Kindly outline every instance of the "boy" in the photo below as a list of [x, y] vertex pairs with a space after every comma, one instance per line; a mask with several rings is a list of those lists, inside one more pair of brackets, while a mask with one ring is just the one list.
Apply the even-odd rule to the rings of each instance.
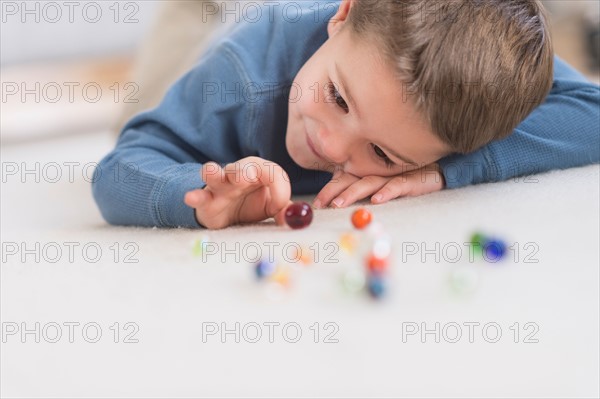
[[344, 0], [340, 2], [272, 2], [245, 10], [244, 22], [209, 50], [196, 66], [171, 88], [158, 108], [135, 117], [125, 126], [115, 149], [100, 162], [93, 185], [94, 197], [105, 219], [112, 224], [222, 228], [233, 224], [259, 221], [273, 216], [279, 225], [292, 194], [318, 193], [313, 206], [344, 207], [369, 196], [374, 204], [407, 195], [416, 195], [488, 181], [497, 181], [524, 174], [596, 163], [599, 159], [599, 89], [553, 55], [544, 9], [538, 0], [472, 2], [468, 0], [441, 2], [419, 1]]

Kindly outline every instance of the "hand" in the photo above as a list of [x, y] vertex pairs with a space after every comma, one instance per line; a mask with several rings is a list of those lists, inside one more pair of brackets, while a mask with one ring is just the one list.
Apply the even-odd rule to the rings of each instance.
[[290, 181], [285, 171], [276, 163], [257, 157], [249, 157], [227, 165], [223, 168], [214, 162], [210, 162], [203, 165], [200, 172], [203, 180], [206, 184], [205, 188], [187, 192], [184, 199], [185, 204], [195, 209], [195, 215], [198, 223], [210, 229], [220, 229], [234, 224], [258, 222], [273, 216], [278, 225], [284, 224], [284, 214], [287, 207], [291, 202], [291, 188]]
[[438, 163], [433, 163], [421, 168], [390, 177], [374, 176], [366, 176], [362, 178], [340, 171], [336, 172], [329, 183], [319, 192], [313, 204], [315, 208], [325, 207], [329, 205], [339, 208], [350, 205], [371, 195], [371, 203], [380, 204], [402, 196], [418, 196], [441, 190], [445, 187], [445, 181]]

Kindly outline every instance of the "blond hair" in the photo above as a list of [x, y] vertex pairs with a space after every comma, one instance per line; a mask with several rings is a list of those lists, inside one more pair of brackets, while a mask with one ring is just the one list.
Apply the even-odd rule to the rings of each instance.
[[416, 0], [355, 0], [349, 16], [349, 25], [357, 35], [373, 41], [387, 61], [394, 66], [403, 88], [402, 99], [412, 101], [428, 122], [434, 134], [457, 153], [470, 153], [494, 140], [508, 136], [547, 96], [553, 81], [553, 50], [546, 11], [539, 0], [460, 0], [438, 1]]

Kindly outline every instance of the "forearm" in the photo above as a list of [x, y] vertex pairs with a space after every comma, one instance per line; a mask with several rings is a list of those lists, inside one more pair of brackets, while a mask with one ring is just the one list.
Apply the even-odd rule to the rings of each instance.
[[513, 177], [543, 172], [555, 169], [562, 169], [586, 165], [599, 162], [600, 154], [600, 87], [587, 81], [583, 76], [562, 61], [558, 59], [555, 65], [555, 80], [554, 85], [545, 102], [533, 111], [515, 130], [510, 136], [502, 140], [493, 142], [473, 153], [464, 155], [453, 155], [439, 160], [448, 188], [454, 188], [472, 184], [506, 180]]
[[[106, 222], [117, 225], [126, 225], [168, 227], [184, 227], [195, 228], [200, 227], [195, 219], [193, 210], [184, 204], [183, 199], [185, 192], [205, 186], [198, 172], [202, 166], [187, 154], [154, 135], [153, 132], [130, 129], [123, 133], [117, 147], [100, 162], [92, 184], [93, 196]], [[165, 149], [158, 151], [154, 146]]]
[[110, 224], [169, 227], [200, 227], [194, 216], [194, 210], [183, 203], [187, 191], [205, 187], [200, 175], [201, 166], [208, 161], [227, 162], [239, 159], [240, 138], [238, 134], [247, 117], [244, 105], [231, 96], [224, 101], [208, 101], [205, 87], [207, 83], [221, 82], [230, 88], [239, 78], [227, 51], [214, 51], [211, 56], [200, 62], [171, 87], [158, 107], [150, 111], [138, 115], [126, 125], [114, 150], [101, 161], [97, 178], [93, 185], [93, 194], [103, 216]]

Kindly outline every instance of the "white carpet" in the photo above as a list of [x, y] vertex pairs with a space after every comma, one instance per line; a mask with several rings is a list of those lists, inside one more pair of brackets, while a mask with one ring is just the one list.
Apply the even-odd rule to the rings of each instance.
[[[1, 307], [3, 334], [1, 361], [2, 397], [175, 397], [220, 396], [453, 397], [597, 397], [599, 393], [599, 165], [551, 172], [516, 181], [480, 185], [368, 207], [393, 237], [394, 259], [388, 279], [389, 296], [379, 303], [366, 296], [345, 294], [339, 281], [343, 271], [361, 261], [340, 250], [325, 261], [343, 233], [352, 230], [348, 219], [354, 209], [316, 211], [311, 227], [297, 232], [268, 223], [212, 232], [112, 227], [104, 223], [92, 200], [90, 186], [82, 176], [84, 164], [97, 161], [112, 147], [108, 133], [2, 148], [1, 230], [2, 234]], [[309, 266], [294, 265], [291, 288], [280, 300], [273, 300], [268, 287], [255, 281], [248, 259], [257, 247], [267, 252], [274, 241], [276, 258], [282, 259], [284, 245], [293, 243], [319, 250], [320, 262]], [[501, 237], [512, 247], [506, 260], [498, 263], [470, 262], [464, 243], [475, 229]], [[449, 289], [448, 276], [458, 269], [480, 278], [475, 293], [458, 297]], [[221, 250], [203, 259], [192, 255], [192, 242], [202, 236]], [[47, 179], [56, 176], [49, 161], [61, 165], [63, 176], [55, 183], [43, 182], [44, 166]], [[410, 327], [434, 329], [439, 322], [439, 344], [434, 333], [407, 335]], [[234, 329], [239, 322], [239, 344], [234, 333], [206, 335], [211, 327]], [[40, 343], [33, 334], [10, 333], [13, 327], [33, 329], [40, 322]], [[97, 343], [87, 343], [96, 336], [93, 328], [82, 334], [85, 323], [96, 323], [103, 331]], [[39, 161], [41, 182], [32, 174], [22, 176], [23, 165], [30, 168]], [[437, 250], [421, 259], [422, 253], [408, 255], [414, 245]], [[22, 253], [22, 248], [34, 248], [38, 242], [40, 259]], [[71, 183], [64, 162], [73, 162], [74, 179]], [[79, 323], [70, 342], [67, 322]], [[123, 343], [136, 326], [140, 329], [132, 337], [139, 343]], [[459, 262], [452, 263], [456, 246], [463, 248]], [[268, 322], [278, 322], [270, 343]], [[303, 332], [297, 343], [286, 342], [295, 338], [297, 326]], [[477, 323], [470, 343], [468, 322]], [[458, 325], [463, 335], [451, 344]], [[252, 344], [259, 325], [263, 336]], [[498, 326], [502, 335], [491, 344]], [[69, 260], [69, 244], [75, 250]], [[63, 336], [55, 337], [59, 325]]]

